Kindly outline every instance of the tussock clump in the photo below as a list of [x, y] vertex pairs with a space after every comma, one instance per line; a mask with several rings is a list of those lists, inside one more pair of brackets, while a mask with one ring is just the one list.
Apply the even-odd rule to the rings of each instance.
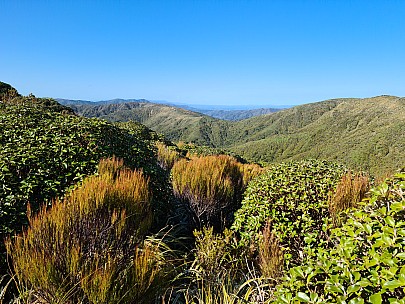
[[259, 240], [258, 261], [259, 266], [262, 276], [274, 280], [280, 277], [282, 273], [283, 267], [283, 252], [279, 241], [276, 235], [272, 232], [271, 227], [271, 223], [267, 222], [262, 232]]
[[37, 215], [29, 217], [30, 227], [22, 234], [7, 241], [7, 251], [11, 257], [16, 276], [19, 282], [32, 290], [31, 297], [51, 302], [63, 301], [67, 303], [116, 303], [120, 302], [131, 303], [146, 301], [148, 294], [161, 280], [162, 269], [166, 267], [158, 247], [144, 241], [152, 223], [151, 197], [149, 190], [149, 180], [143, 175], [142, 171], [125, 169], [121, 160], [113, 159], [100, 161], [100, 175], [86, 178], [81, 186], [74, 190], [64, 200], [56, 200], [50, 208], [43, 207]]
[[340, 221], [338, 218], [340, 212], [344, 211], [350, 208], [356, 207], [357, 203], [361, 201], [365, 196], [370, 187], [370, 183], [369, 178], [367, 175], [359, 173], [354, 175], [350, 172], [343, 175], [335, 190], [334, 194], [330, 196], [329, 203], [329, 211], [335, 225], [338, 225]]
[[213, 226], [218, 230], [228, 225], [233, 212], [239, 207], [244, 187], [251, 178], [261, 172], [260, 166], [249, 165], [250, 168], [244, 169], [244, 165], [238, 162], [233, 157], [222, 155], [217, 156], [208, 156], [195, 158], [189, 161], [185, 159], [179, 161], [173, 166], [172, 173], [172, 182], [175, 195], [179, 198], [187, 203], [194, 214], [197, 222], [197, 226]]
[[182, 158], [182, 157], [179, 152], [169, 147], [161, 142], [156, 142], [157, 152], [157, 157], [158, 163], [163, 169], [167, 170], [171, 170], [171, 169], [175, 163], [176, 162]]

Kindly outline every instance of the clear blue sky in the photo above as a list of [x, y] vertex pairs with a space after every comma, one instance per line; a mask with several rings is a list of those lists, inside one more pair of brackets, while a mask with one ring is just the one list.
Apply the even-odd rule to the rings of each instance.
[[273, 106], [299, 104], [339, 97], [367, 97], [384, 94], [405, 96], [405, 1], [399, 0], [346, 0], [299, 0], [295, 1], [281, 0], [146, 0], [142, 1], [38, 0], [0, 0], [0, 81], [10, 83], [23, 94], [74, 99], [98, 100], [116, 98], [140, 98], [194, 104], [249, 105]]

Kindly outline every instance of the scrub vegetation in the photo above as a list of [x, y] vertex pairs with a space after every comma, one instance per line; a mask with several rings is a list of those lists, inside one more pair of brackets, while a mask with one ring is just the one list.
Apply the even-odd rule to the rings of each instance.
[[[72, 110], [52, 100], [20, 95], [9, 85], [0, 82], [0, 205], [1, 261], [0, 302], [5, 303], [225, 303], [404, 303], [405, 262], [405, 175], [402, 152], [395, 152], [400, 143], [389, 147], [389, 153], [395, 161], [388, 165], [394, 172], [385, 179], [346, 163], [302, 153], [301, 158], [267, 164], [251, 163], [222, 147], [204, 146], [183, 142], [175, 144], [166, 137], [135, 121], [113, 123], [102, 120], [77, 116]], [[287, 138], [312, 125], [321, 137], [326, 137], [314, 122], [339, 114], [338, 108], [358, 102], [354, 100], [335, 100], [315, 105], [312, 112], [306, 107], [274, 113], [266, 118], [273, 120], [273, 131], [257, 128], [251, 135], [282, 130]], [[388, 102], [393, 112], [402, 100], [393, 101], [391, 97], [383, 97], [378, 102]], [[384, 113], [379, 120], [384, 125]], [[399, 122], [394, 128], [403, 128]], [[386, 126], [387, 131], [395, 124]]]

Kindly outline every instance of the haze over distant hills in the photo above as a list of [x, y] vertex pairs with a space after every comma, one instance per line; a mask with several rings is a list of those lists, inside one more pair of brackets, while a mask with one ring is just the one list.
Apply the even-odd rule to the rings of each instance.
[[90, 105], [78, 103], [70, 106], [80, 115], [102, 118], [112, 121], [122, 121], [135, 120], [158, 132], [165, 134], [170, 140], [190, 142], [217, 148], [225, 148], [252, 161], [275, 162], [297, 159], [317, 158], [341, 161], [352, 167], [359, 167], [376, 172], [380, 172], [400, 168], [405, 162], [405, 98], [383, 95], [375, 97], [359, 99], [355, 98], [334, 99], [302, 105], [272, 113], [238, 121], [226, 121], [173, 106], [158, 104], [144, 101], [125, 103], [94, 104]]

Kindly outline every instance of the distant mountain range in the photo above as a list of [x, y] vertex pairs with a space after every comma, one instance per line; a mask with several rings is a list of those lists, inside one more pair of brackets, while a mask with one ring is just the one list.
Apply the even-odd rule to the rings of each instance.
[[56, 100], [60, 103], [64, 105], [72, 105], [76, 106], [83, 105], [105, 105], [110, 104], [133, 103], [153, 103], [166, 105], [180, 108], [203, 114], [216, 118], [220, 119], [229, 120], [239, 120], [246, 119], [252, 117], [276, 112], [281, 110], [284, 108], [273, 107], [275, 108], [266, 108], [244, 109], [233, 109], [233, 107], [227, 106], [205, 106], [181, 104], [176, 104], [165, 101], [151, 101], [144, 99], [116, 99], [100, 101], [75, 100], [63, 99], [57, 98]]
[[89, 117], [96, 117], [114, 121], [122, 121], [135, 120], [158, 132], [165, 134], [169, 140], [191, 142], [212, 147], [225, 148], [252, 161], [263, 162], [276, 162], [296, 159], [317, 158], [340, 161], [352, 167], [361, 168], [375, 172], [383, 172], [397, 169], [405, 165], [405, 98], [384, 95], [371, 98], [358, 99], [354, 98], [335, 99], [298, 106], [273, 113], [236, 121], [222, 120], [173, 106], [153, 103], [145, 101], [137, 101], [122, 103], [90, 104], [78, 102], [67, 104], [78, 114]]

